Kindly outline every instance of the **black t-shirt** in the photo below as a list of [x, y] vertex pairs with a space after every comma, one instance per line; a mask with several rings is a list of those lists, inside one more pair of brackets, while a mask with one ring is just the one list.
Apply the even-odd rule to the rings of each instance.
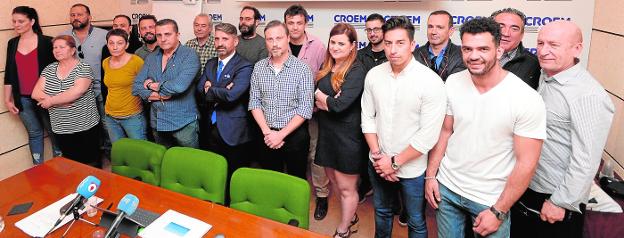
[[303, 45], [295, 45], [289, 42], [290, 48], [293, 55], [293, 56], [298, 57], [299, 54], [301, 50]]
[[383, 50], [379, 52], [376, 52], [372, 51], [373, 56], [375, 60], [376, 61], [385, 56], [385, 52]]

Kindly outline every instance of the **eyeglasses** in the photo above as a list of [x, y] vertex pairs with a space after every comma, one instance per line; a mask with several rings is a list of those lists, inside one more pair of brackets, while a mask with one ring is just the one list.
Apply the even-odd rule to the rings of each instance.
[[377, 28], [365, 28], [365, 32], [368, 33], [374, 32], [375, 33], [379, 33], [383, 30], [379, 27], [375, 27]]
[[84, 59], [84, 55], [82, 51], [82, 45], [79, 45], [77, 49], [78, 51], [78, 56], [80, 59]]

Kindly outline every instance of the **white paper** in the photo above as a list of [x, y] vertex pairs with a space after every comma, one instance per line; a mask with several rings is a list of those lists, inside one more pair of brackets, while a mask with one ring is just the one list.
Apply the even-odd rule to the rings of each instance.
[[[213, 226], [197, 219], [190, 217], [180, 213], [173, 210], [169, 210], [162, 215], [138, 234], [140, 236], [144, 238], [178, 238], [182, 237], [187, 238], [200, 238], [209, 231]], [[189, 229], [183, 235], [174, 233], [170, 231], [166, 227], [172, 223], [174, 223], [187, 229]]]
[[[60, 218], [61, 214], [59, 214], [60, 209], [75, 198], [77, 194], [73, 193], [42, 209], [19, 221], [14, 224], [17, 227], [27, 234], [32, 237], [43, 237], [52, 227], [56, 221], [56, 220]], [[79, 210], [79, 214], [83, 214], [88, 206], [93, 205], [95, 206], [103, 201], [100, 197], [93, 196], [88, 199], [84, 209]], [[53, 230], [55, 230], [73, 220], [73, 215], [69, 215]]]

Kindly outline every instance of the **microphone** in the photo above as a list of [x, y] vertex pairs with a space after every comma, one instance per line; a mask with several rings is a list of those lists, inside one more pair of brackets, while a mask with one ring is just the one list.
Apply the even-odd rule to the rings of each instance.
[[116, 233], [117, 228], [125, 217], [133, 214], [138, 206], [139, 200], [135, 195], [131, 194], [126, 194], [120, 201], [118, 205], [118, 215], [111, 224], [104, 237], [104, 238], [114, 237], [114, 233]]
[[101, 182], [100, 180], [93, 176], [87, 176], [78, 186], [76, 192], [78, 193], [74, 199], [60, 209], [61, 216], [55, 223], [51, 229], [46, 235], [50, 233], [53, 229], [65, 219], [65, 217], [72, 213], [75, 208], [82, 206], [85, 201], [89, 198], [94, 195], [100, 186]]

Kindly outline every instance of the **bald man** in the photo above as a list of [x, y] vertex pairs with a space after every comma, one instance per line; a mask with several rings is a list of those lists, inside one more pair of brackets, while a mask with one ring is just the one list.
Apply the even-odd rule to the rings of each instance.
[[528, 189], [513, 207], [511, 233], [513, 237], [582, 237], [585, 208], [593, 178], [598, 169], [613, 117], [614, 107], [604, 88], [594, 79], [590, 73], [579, 64], [579, 59], [583, 46], [582, 33], [574, 23], [567, 21], [554, 21], [543, 27], [538, 34], [537, 45], [537, 55], [542, 71], [538, 90], [544, 101], [547, 111], [547, 131], [548, 139], [544, 142], [540, 159]]

